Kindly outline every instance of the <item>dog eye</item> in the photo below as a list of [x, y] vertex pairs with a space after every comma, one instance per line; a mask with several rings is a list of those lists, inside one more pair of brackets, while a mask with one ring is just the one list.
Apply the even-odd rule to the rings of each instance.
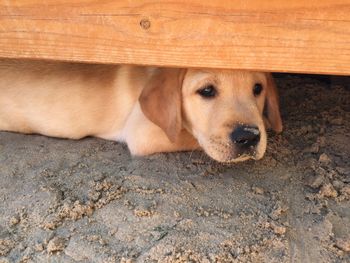
[[263, 88], [262, 84], [258, 83], [257, 82], [254, 86], [253, 90], [254, 96], [256, 96], [260, 95], [263, 89]]
[[209, 85], [197, 91], [198, 94], [205, 98], [211, 98], [216, 96], [217, 92], [215, 86], [211, 85]]

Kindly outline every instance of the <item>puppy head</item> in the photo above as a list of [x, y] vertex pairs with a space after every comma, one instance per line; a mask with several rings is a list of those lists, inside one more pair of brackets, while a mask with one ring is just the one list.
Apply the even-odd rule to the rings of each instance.
[[145, 115], [153, 122], [163, 129], [171, 141], [175, 141], [183, 127], [193, 134], [207, 154], [214, 159], [221, 162], [234, 162], [262, 158], [266, 149], [266, 135], [265, 126], [271, 128], [277, 132], [282, 132], [282, 124], [279, 111], [277, 91], [271, 75], [266, 73], [231, 70], [211, 70], [191, 69], [187, 70], [179, 69], [158, 69], [143, 91], [140, 98], [140, 105]]

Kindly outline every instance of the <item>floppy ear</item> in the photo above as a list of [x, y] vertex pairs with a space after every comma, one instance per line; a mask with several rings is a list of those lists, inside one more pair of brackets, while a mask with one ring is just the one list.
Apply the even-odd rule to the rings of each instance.
[[158, 68], [144, 88], [139, 99], [141, 108], [146, 117], [161, 128], [167, 135], [171, 142], [175, 142], [182, 129], [181, 90], [183, 80], [185, 73], [185, 69], [174, 69]]
[[266, 119], [265, 120], [267, 125], [266, 126], [271, 128], [277, 133], [281, 133], [283, 128], [282, 123], [279, 107], [279, 100], [276, 85], [271, 73], [267, 73], [266, 75], [267, 81], [267, 89], [265, 107], [264, 111], [266, 115]]

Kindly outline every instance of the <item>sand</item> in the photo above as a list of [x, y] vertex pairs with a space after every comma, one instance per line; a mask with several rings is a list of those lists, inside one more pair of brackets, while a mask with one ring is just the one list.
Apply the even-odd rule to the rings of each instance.
[[159, 154], [144, 158], [132, 158], [124, 144], [92, 138], [77, 141], [49, 138], [42, 136], [0, 132], [0, 262], [221, 262], [350, 262], [350, 99], [349, 78], [333, 78], [279, 74], [276, 79], [280, 88], [282, 109], [285, 130], [280, 136], [270, 133], [267, 152], [263, 160], [230, 165], [217, 164], [200, 152]]

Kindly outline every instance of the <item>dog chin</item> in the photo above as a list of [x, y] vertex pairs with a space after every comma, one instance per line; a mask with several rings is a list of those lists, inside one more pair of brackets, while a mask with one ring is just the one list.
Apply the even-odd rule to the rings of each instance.
[[248, 155], [241, 155], [241, 156], [231, 159], [225, 162], [228, 163], [236, 163], [246, 161], [252, 159], [256, 160], [255, 159], [255, 157]]
[[203, 147], [202, 147], [208, 156], [218, 162], [223, 163], [234, 163], [246, 161], [250, 159], [252, 159], [256, 160], [258, 159], [254, 156], [246, 154], [239, 155], [235, 154], [232, 151], [228, 152], [226, 148], [224, 151], [217, 150], [217, 149], [213, 151], [212, 149], [206, 149]]
[[227, 152], [227, 149], [223, 151], [214, 150], [214, 151], [211, 149], [207, 151], [204, 147], [204, 149], [207, 155], [216, 161], [222, 163], [228, 163], [226, 164], [232, 163], [236, 163], [245, 161], [250, 160], [259, 160], [263, 158], [264, 154], [258, 151], [253, 154], [247, 154], [249, 153], [243, 154], [238, 154], [234, 153], [234, 149], [231, 150], [233, 151]]
[[264, 155], [265, 150], [263, 145], [258, 144], [256, 151], [249, 153], [245, 153], [241, 154], [237, 153], [235, 147], [230, 143], [226, 143], [222, 142], [218, 143], [206, 138], [203, 136], [197, 136], [197, 139], [201, 147], [206, 153], [210, 157], [216, 161], [222, 163], [236, 163], [246, 161], [251, 159], [254, 160], [260, 160]]
[[258, 159], [254, 156], [248, 155], [240, 155], [242, 156], [232, 158], [228, 158], [223, 160], [217, 160], [220, 162], [229, 164], [232, 163], [237, 163], [246, 161], [252, 159], [252, 160], [256, 160]]

